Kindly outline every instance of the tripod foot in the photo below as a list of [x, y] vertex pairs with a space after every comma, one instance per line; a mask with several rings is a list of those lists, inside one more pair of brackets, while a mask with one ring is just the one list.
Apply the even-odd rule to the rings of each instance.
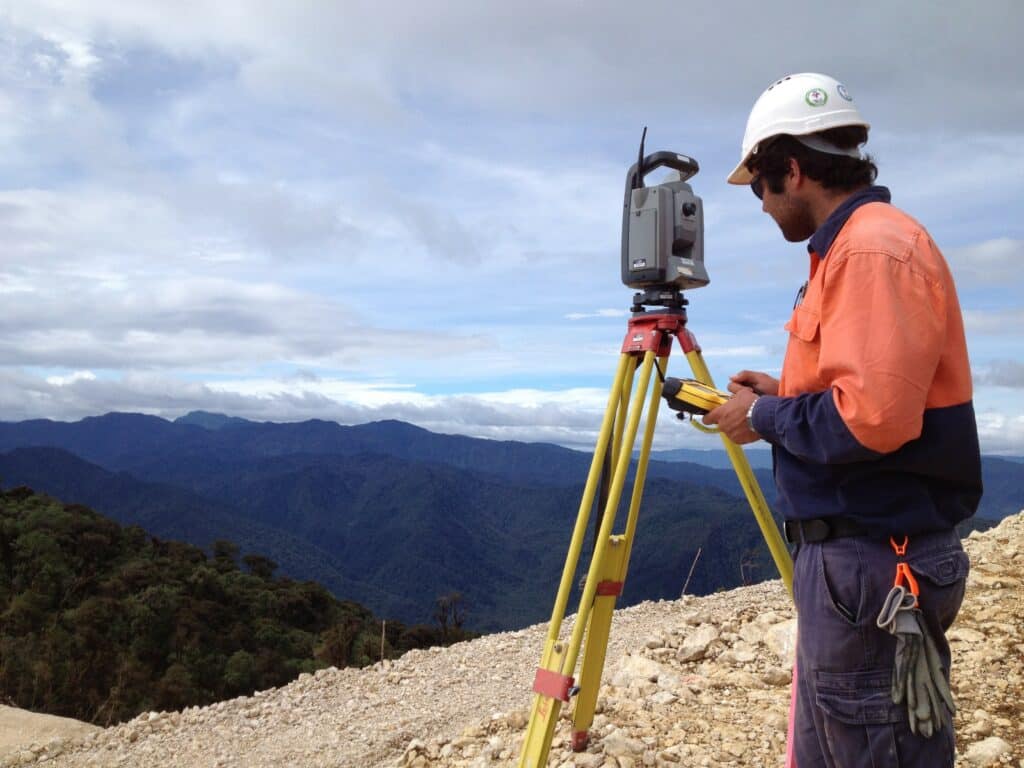
[[590, 739], [588, 731], [576, 731], [572, 733], [571, 740], [571, 748], [573, 752], [581, 752], [585, 751], [589, 744]]

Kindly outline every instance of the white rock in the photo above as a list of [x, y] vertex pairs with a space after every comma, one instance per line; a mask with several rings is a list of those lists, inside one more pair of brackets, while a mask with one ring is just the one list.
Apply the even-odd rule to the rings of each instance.
[[626, 756], [642, 756], [646, 748], [644, 743], [637, 739], [630, 738], [620, 731], [615, 731], [603, 739], [602, 744], [605, 754], [615, 757]]
[[723, 663], [738, 665], [743, 665], [751, 663], [757, 659], [757, 655], [749, 651], [731, 649], [724, 652], [718, 656], [718, 660]]
[[982, 643], [986, 640], [986, 636], [982, 633], [967, 627], [959, 626], [954, 626], [946, 633], [947, 639], [951, 642], [961, 642], [971, 644]]
[[715, 626], [706, 623], [700, 625], [694, 630], [688, 633], [683, 640], [677, 655], [678, 661], [685, 662], [699, 660], [705, 657], [709, 646], [719, 637], [719, 631]]
[[763, 642], [766, 629], [766, 627], [758, 621], [744, 623], [739, 630], [739, 635], [748, 643], [755, 645]]
[[661, 675], [667, 671], [663, 665], [646, 657], [635, 655], [626, 655], [620, 659], [610, 680], [611, 684], [617, 687], [625, 687], [634, 686], [644, 682], [656, 683]]
[[761, 676], [762, 681], [771, 686], [784, 686], [789, 685], [792, 681], [792, 670], [773, 666], [766, 669]]
[[970, 745], [967, 749], [964, 758], [968, 765], [978, 768], [982, 768], [996, 764], [1003, 755], [1009, 755], [1012, 749], [1009, 743], [1001, 738], [993, 736]]
[[679, 697], [669, 691], [663, 690], [648, 697], [648, 701], [657, 706], [665, 706], [677, 701]]
[[792, 619], [769, 626], [765, 634], [765, 643], [787, 669], [791, 669], [794, 661], [797, 633], [797, 619]]

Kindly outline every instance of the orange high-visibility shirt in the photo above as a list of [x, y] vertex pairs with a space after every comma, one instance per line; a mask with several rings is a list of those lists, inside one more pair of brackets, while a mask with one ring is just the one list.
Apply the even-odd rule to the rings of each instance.
[[773, 444], [780, 511], [787, 519], [846, 516], [886, 535], [947, 528], [974, 513], [981, 493], [980, 461], [969, 364], [961, 313], [953, 279], [940, 251], [921, 224], [888, 203], [888, 191], [877, 187], [853, 195], [826, 224], [837, 230], [823, 257], [811, 252], [810, 277], [786, 327], [790, 334], [777, 397], [761, 398], [754, 409], [754, 425], [759, 434]]

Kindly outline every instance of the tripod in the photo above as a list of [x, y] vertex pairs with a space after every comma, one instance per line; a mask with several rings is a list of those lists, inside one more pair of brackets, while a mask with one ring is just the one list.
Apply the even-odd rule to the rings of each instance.
[[[541, 659], [533, 686], [534, 696], [518, 768], [541, 768], [545, 766], [562, 705], [575, 698], [571, 743], [574, 751], [584, 751], [589, 741], [616, 599], [621, 594], [634, 538], [648, 465], [665, 371], [673, 343], [677, 338], [697, 381], [714, 386], [694, 336], [687, 330], [686, 301], [677, 290], [653, 300], [654, 291], [636, 296], [573, 532]], [[725, 448], [786, 587], [791, 590], [792, 561], [743, 450], [722, 435]], [[570, 639], [561, 641], [560, 632], [605, 460], [613, 468], [606, 498], [599, 501], [600, 523]], [[647, 415], [624, 532], [611, 534], [624, 488], [648, 391]], [[577, 683], [574, 673], [585, 633], [586, 644]], [[646, 312], [643, 304], [658, 304], [663, 308]]]

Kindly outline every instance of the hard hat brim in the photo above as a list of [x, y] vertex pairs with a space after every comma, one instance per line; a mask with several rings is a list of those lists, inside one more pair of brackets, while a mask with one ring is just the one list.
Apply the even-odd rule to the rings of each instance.
[[746, 168], [746, 163], [749, 158], [749, 153], [740, 162], [728, 176], [726, 181], [730, 184], [739, 185], [745, 185], [750, 183], [754, 179], [753, 174]]

